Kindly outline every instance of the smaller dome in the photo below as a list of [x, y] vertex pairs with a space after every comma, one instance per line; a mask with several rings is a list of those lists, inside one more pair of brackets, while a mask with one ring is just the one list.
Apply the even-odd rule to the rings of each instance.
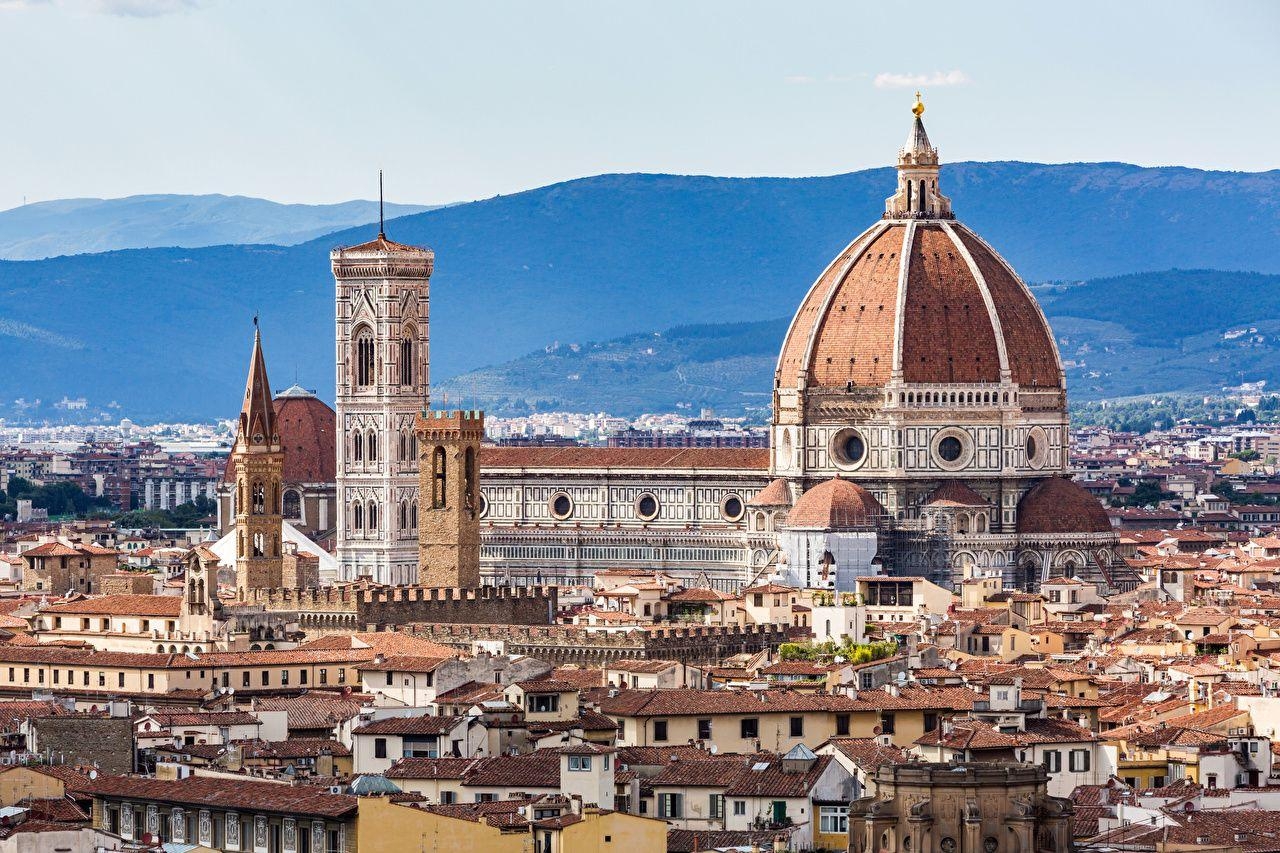
[[1114, 530], [1105, 509], [1099, 501], [1074, 481], [1063, 477], [1050, 477], [1036, 484], [1023, 496], [1018, 505], [1017, 533], [1025, 534], [1105, 533]]
[[884, 508], [868, 490], [838, 475], [833, 478], [817, 485], [805, 492], [799, 499], [787, 517], [786, 526], [793, 528], [833, 529], [874, 524], [877, 518], [885, 514]]
[[776, 478], [746, 503], [750, 506], [757, 507], [784, 507], [791, 506], [792, 500], [788, 483], [784, 478]]
[[927, 497], [925, 504], [929, 506], [940, 506], [975, 507], [988, 506], [990, 502], [964, 483], [957, 480], [949, 480], [939, 486]]
[[357, 777], [349, 786], [349, 793], [358, 796], [381, 795], [402, 793], [402, 789], [383, 775], [366, 774]]

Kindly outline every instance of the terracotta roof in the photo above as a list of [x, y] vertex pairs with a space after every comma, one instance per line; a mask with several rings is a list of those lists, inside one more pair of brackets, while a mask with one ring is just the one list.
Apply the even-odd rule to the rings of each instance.
[[749, 506], [770, 507], [790, 506], [792, 502], [791, 495], [787, 480], [783, 478], [776, 478], [747, 502]]
[[394, 762], [384, 775], [389, 779], [437, 779], [460, 780], [464, 779], [469, 769], [483, 759], [476, 758], [403, 758]]
[[119, 594], [90, 598], [85, 598], [66, 603], [51, 603], [41, 611], [51, 615], [115, 615], [149, 617], [165, 617], [176, 618], [181, 615], [182, 600], [180, 596], [172, 595]]
[[281, 784], [240, 779], [228, 779], [194, 776], [178, 780], [165, 780], [102, 775], [89, 784], [87, 790], [97, 795], [135, 800], [165, 802], [199, 807], [254, 812], [273, 812], [291, 815], [342, 818], [354, 814], [357, 808], [357, 797], [335, 794], [313, 786]]
[[[1058, 387], [1062, 374], [1047, 324], [1036, 303], [1013, 271], [978, 237], [956, 222], [950, 234], [941, 223], [919, 222], [910, 245], [903, 251], [907, 225], [896, 223], [872, 227], [836, 257], [818, 279], [801, 304], [786, 337], [776, 373], [778, 388], [796, 388], [802, 379], [808, 387], [833, 388], [880, 386], [888, 381], [897, 361], [908, 383], [1000, 382], [1001, 364], [996, 329], [1001, 329], [1013, 380], [1025, 386]], [[989, 310], [983, 288], [964, 255], [971, 256], [993, 304]]]
[[665, 786], [700, 786], [723, 787], [727, 780], [734, 778], [749, 766], [750, 757], [739, 755], [687, 760], [670, 761], [649, 781], [654, 787]]
[[616, 468], [629, 469], [648, 468], [671, 469], [734, 469], [761, 472], [769, 467], [769, 450], [762, 448], [610, 448], [588, 447], [501, 447], [485, 446], [481, 448], [480, 465], [486, 469], [519, 468]]
[[147, 715], [162, 727], [167, 728], [178, 726], [259, 726], [262, 722], [252, 714], [244, 711], [180, 711], [172, 712], [158, 711]]
[[1017, 512], [1017, 533], [1024, 534], [1100, 533], [1113, 531], [1106, 510], [1099, 501], [1078, 484], [1064, 477], [1049, 477], [1032, 487], [1019, 501]]
[[697, 853], [701, 851], [723, 849], [743, 850], [757, 847], [762, 850], [771, 850], [774, 841], [778, 834], [778, 830], [739, 830], [675, 829], [668, 829], [666, 849], [667, 853]]
[[333, 727], [358, 715], [363, 708], [363, 699], [319, 691], [313, 691], [289, 697], [271, 697], [255, 698], [253, 707], [254, 711], [285, 711], [287, 715], [287, 727], [291, 730], [324, 729]]
[[371, 650], [370, 659], [374, 654], [444, 658], [459, 658], [463, 653], [457, 649], [400, 631], [378, 631], [374, 632], [360, 632], [323, 637], [303, 643], [296, 648], [303, 650]]
[[871, 524], [879, 517], [885, 514], [884, 508], [870, 492], [853, 482], [838, 475], [811, 488], [802, 495], [788, 514], [786, 522], [787, 527], [830, 529]]
[[799, 773], [783, 771], [783, 759], [775, 757], [767, 760], [768, 767], [759, 767], [767, 762], [762, 760], [749, 766], [727, 785], [724, 792], [726, 796], [794, 798], [808, 796], [833, 758], [827, 755], [817, 757], [807, 771]]
[[380, 233], [373, 239], [360, 244], [334, 249], [337, 253], [360, 252], [391, 252], [416, 254], [431, 253], [430, 248], [412, 246], [407, 244], [402, 244], [387, 238], [384, 234]]
[[446, 658], [404, 655], [395, 655], [382, 658], [376, 658], [371, 662], [357, 665], [357, 669], [362, 672], [400, 672], [417, 673], [432, 672], [452, 658]]
[[926, 499], [925, 504], [935, 506], [953, 506], [964, 507], [987, 506], [990, 502], [963, 482], [956, 480], [948, 480], [939, 485]]
[[464, 717], [422, 715], [421, 716], [383, 718], [353, 729], [352, 734], [369, 735], [437, 735], [449, 733], [468, 720]]
[[241, 749], [243, 758], [267, 759], [272, 758], [284, 760], [299, 758], [314, 758], [326, 752], [334, 757], [351, 757], [351, 750], [340, 742], [332, 739], [312, 738], [292, 738], [281, 741], [247, 740], [238, 740], [233, 743]]

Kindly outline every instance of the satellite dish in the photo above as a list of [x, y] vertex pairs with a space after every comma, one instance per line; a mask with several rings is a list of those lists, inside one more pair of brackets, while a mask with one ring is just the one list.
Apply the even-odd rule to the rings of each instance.
[[901, 671], [897, 673], [896, 679], [900, 683], [905, 683], [907, 680], [907, 675], [905, 671]]
[[714, 743], [710, 745], [709, 750], [710, 754], [714, 755], [718, 753], [718, 745]]
[[90, 770], [88, 775], [91, 780], [95, 780], [98, 776], [98, 770]]

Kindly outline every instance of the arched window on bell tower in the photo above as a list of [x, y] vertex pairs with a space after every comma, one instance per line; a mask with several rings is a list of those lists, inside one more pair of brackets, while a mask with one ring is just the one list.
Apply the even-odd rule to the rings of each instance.
[[260, 482], [255, 482], [252, 487], [252, 513], [256, 515], [265, 514], [266, 494], [265, 486]]
[[414, 330], [412, 326], [406, 326], [402, 332], [402, 336], [399, 346], [399, 359], [400, 384], [404, 386], [413, 385], [415, 373], [414, 354], [415, 350], [414, 343]]
[[446, 507], [446, 468], [445, 451], [443, 447], [437, 446], [434, 450], [432, 456], [432, 505], [436, 510]]
[[354, 382], [358, 389], [368, 388], [374, 385], [376, 373], [374, 341], [372, 331], [366, 326], [362, 326], [357, 330], [354, 340]]

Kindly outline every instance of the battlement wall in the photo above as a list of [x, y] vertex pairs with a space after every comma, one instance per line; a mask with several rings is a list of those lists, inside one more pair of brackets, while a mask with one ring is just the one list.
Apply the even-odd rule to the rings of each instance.
[[277, 612], [285, 611], [312, 615], [344, 615], [353, 617], [360, 630], [388, 628], [416, 622], [480, 625], [548, 625], [553, 623], [558, 609], [558, 591], [552, 587], [482, 587], [475, 589], [412, 586], [378, 589], [328, 588], [298, 588], [246, 589], [237, 603]]

